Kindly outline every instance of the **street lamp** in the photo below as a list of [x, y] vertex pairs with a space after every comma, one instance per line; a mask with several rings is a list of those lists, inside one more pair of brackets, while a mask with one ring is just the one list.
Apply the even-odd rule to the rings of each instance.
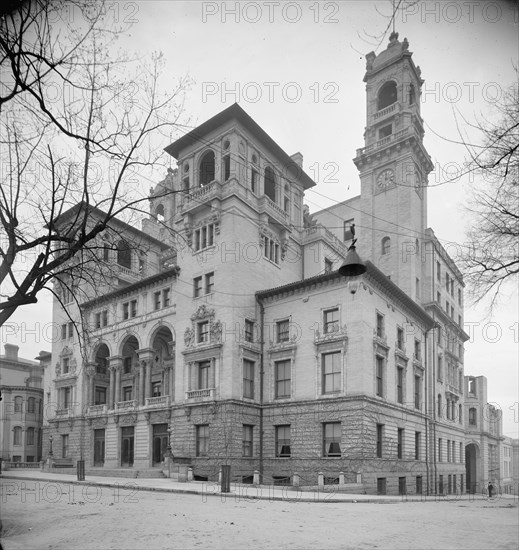
[[366, 266], [356, 251], [355, 245], [357, 241], [355, 238], [355, 224], [352, 224], [350, 228], [352, 235], [352, 242], [348, 250], [344, 263], [338, 270], [340, 274], [348, 278], [348, 287], [351, 294], [355, 294], [358, 288], [358, 280], [360, 276], [366, 272]]

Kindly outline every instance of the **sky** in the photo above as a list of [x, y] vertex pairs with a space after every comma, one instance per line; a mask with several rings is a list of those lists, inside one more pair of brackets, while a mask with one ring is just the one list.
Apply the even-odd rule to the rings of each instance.
[[[378, 53], [387, 47], [389, 33], [383, 38], [391, 11], [391, 1], [212, 2], [149, 0], [141, 2], [110, 2], [108, 16], [127, 29], [118, 46], [124, 50], [135, 51], [144, 59], [157, 50], [165, 54], [164, 85], [174, 87], [176, 78], [187, 75], [194, 81], [185, 99], [185, 110], [190, 119], [189, 126], [181, 128], [173, 140], [237, 101], [288, 154], [302, 152], [304, 169], [318, 184], [304, 197], [312, 212], [360, 194], [358, 172], [352, 161], [358, 148], [362, 147], [366, 113], [364, 76], [366, 54], [371, 51]], [[511, 1], [404, 2], [394, 24], [401, 40], [406, 36], [415, 64], [421, 67], [423, 79], [421, 114], [425, 123], [425, 144], [436, 169], [429, 175], [428, 224], [456, 261], [456, 244], [466, 243], [465, 232], [472, 222], [465, 209], [474, 180], [467, 175], [455, 177], [463, 172], [467, 156], [463, 146], [452, 143], [460, 140], [460, 130], [476, 138], [465, 122], [493, 116], [495, 105], [506, 87], [517, 81], [515, 70], [519, 56], [518, 18]], [[509, 287], [498, 309], [489, 317], [487, 304], [465, 309], [465, 330], [471, 337], [465, 348], [465, 374], [488, 377], [488, 400], [503, 409], [503, 434], [518, 438], [519, 397], [518, 392], [519, 305], [516, 289]], [[0, 334], [2, 345], [7, 342], [19, 344], [22, 357], [31, 358], [51, 346], [51, 297], [42, 294], [38, 304], [19, 309]], [[147, 188], [159, 181], [173, 161], [165, 152], [153, 173], [142, 174], [142, 186]]]

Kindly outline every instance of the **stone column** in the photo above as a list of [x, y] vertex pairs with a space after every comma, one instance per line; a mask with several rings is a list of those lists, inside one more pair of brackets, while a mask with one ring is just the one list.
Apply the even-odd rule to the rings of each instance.
[[115, 367], [110, 366], [109, 369], [110, 376], [109, 395], [109, 399], [108, 408], [113, 410], [114, 406], [114, 401], [115, 379]]
[[86, 372], [88, 376], [88, 389], [87, 402], [87, 406], [95, 405], [95, 379], [96, 369], [95, 364], [88, 364], [86, 368]]
[[138, 402], [140, 406], [145, 406], [145, 369], [146, 361], [140, 359], [139, 364], [139, 375]]
[[115, 403], [119, 402], [120, 400], [120, 385], [121, 369], [121, 365], [116, 365], [115, 368], [115, 384], [114, 399]]
[[148, 398], [152, 396], [152, 368], [153, 364], [151, 360], [147, 360], [149, 361], [146, 361], [146, 381], [145, 398], [146, 396]]

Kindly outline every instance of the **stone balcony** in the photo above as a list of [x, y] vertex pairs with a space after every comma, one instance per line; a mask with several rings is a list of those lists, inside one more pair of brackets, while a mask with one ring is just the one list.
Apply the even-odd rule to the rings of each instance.
[[107, 405], [105, 404], [101, 404], [99, 405], [89, 405], [87, 411], [87, 415], [101, 415], [106, 414], [107, 410]]
[[288, 227], [289, 223], [289, 215], [284, 210], [268, 197], [264, 195], [258, 198], [258, 210], [260, 214], [263, 213], [267, 214], [271, 218], [287, 227]]
[[129, 400], [125, 401], [120, 401], [115, 403], [115, 407], [114, 408], [116, 412], [119, 411], [134, 410], [137, 406], [137, 400]]
[[324, 241], [327, 244], [338, 254], [345, 258], [348, 249], [344, 243], [324, 226], [318, 223], [305, 229], [303, 233], [303, 244], [308, 244], [320, 240]]
[[204, 388], [206, 389], [191, 390], [186, 392], [186, 400], [190, 399], [194, 399], [209, 398], [214, 399], [215, 393], [215, 388]]
[[61, 409], [56, 409], [56, 410], [55, 414], [56, 418], [66, 418], [70, 417], [72, 413], [72, 409], [68, 408], [59, 408]]
[[398, 131], [371, 144], [366, 146], [367, 147], [357, 149], [357, 157], [372, 153], [394, 143], [395, 143], [403, 139], [418, 138], [418, 137], [414, 128], [408, 127]]
[[378, 111], [373, 115], [373, 121], [379, 122], [380, 121], [389, 116], [394, 114], [396, 110], [397, 111], [400, 111], [400, 105], [399, 103], [395, 103]]
[[170, 397], [169, 395], [165, 395], [163, 396], [149, 397], [145, 399], [145, 406], [147, 407], [154, 408], [169, 407], [170, 405]]

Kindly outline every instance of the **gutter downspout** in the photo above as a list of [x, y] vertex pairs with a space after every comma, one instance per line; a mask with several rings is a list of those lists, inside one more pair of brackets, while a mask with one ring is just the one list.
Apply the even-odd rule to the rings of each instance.
[[263, 412], [264, 390], [264, 310], [265, 312], [264, 306], [260, 298], [256, 294], [256, 300], [260, 309], [260, 381], [260, 385], [259, 389], [260, 393], [259, 426], [259, 465], [260, 483], [262, 483], [264, 470], [263, 457], [263, 431], [264, 417]]

